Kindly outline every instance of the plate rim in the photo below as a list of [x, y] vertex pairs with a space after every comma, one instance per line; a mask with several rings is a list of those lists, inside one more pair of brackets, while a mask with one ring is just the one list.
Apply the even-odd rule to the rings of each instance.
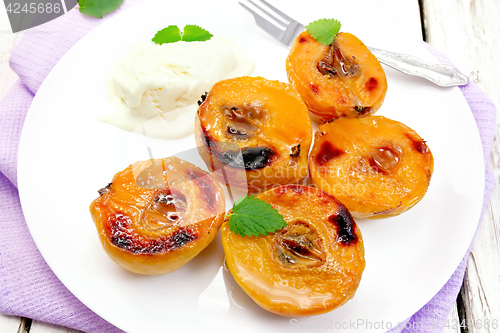
[[[29, 126], [23, 126], [19, 145], [17, 170], [18, 172], [18, 186], [21, 203], [24, 213], [29, 201], [26, 188], [28, 180], [25, 173], [26, 165], [29, 164], [29, 158], [26, 154], [26, 149], [21, 149], [27, 145], [29, 134], [26, 134], [35, 116], [32, 111], [32, 105], [37, 105], [39, 93], [37, 92], [26, 116], [25, 123]], [[84, 304], [95, 313], [107, 321], [105, 317], [95, 311], [92, 307], [88, 305], [87, 300], [82, 296], [76, 296], [81, 293], [73, 291], [60, 277], [58, 273], [59, 269], [54, 267], [52, 260], [47, 260], [43, 250], [44, 246], [40, 246], [38, 236], [32, 232], [31, 224], [26, 217], [26, 222], [31, 235], [42, 256], [56, 276], [60, 279], [63, 285], [67, 287], [70, 292]], [[462, 254], [450, 276], [446, 277], [442, 277], [442, 282], [434, 295], [437, 294], [446, 284], [459, 266], [470, 247], [475, 236], [475, 232], [468, 237], [470, 240], [468, 249]], [[463, 101], [470, 111], [470, 116], [474, 120], [475, 140], [480, 143], [482, 156], [484, 155], [483, 148], [478, 127], [466, 98], [460, 90]], [[101, 29], [114, 19], [114, 17], [109, 20], [104, 22], [84, 36], [77, 44], [84, 40], [91, 39], [94, 34], [98, 34]], [[155, 2], [161, 2], [157, 0], [150, 0], [136, 5], [120, 13], [122, 15], [135, 9], [139, 6], [147, 6]], [[482, 201], [476, 206], [477, 212], [473, 215], [477, 215], [477, 220], [475, 224], [476, 231], [480, 222], [483, 203]], [[75, 48], [73, 46], [58, 62], [54, 68], [56, 68], [63, 59], [70, 57]], [[485, 175], [483, 171], [481, 174], [481, 185], [483, 189], [480, 195], [484, 196], [485, 190]], [[44, 84], [55, 73], [53, 69], [47, 76], [38, 91], [44, 91]], [[421, 304], [417, 304], [413, 307], [417, 309], [411, 315], [415, 313], [433, 298], [431, 298]], [[485, 170], [484, 158], [478, 162], [481, 170]], [[111, 324], [125, 330], [119, 323], [110, 321]], [[423, 47], [421, 48], [432, 56], [431, 52]], [[453, 89], [459, 90], [455, 86]]]

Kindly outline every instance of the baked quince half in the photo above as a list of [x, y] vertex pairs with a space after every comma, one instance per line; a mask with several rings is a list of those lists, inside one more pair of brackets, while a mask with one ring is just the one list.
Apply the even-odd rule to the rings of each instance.
[[370, 218], [377, 218], [394, 216], [402, 213], [414, 206], [423, 198], [428, 188], [433, 170], [433, 156], [425, 141], [413, 130], [402, 123], [380, 116], [370, 116], [363, 118], [341, 118], [319, 126], [315, 135], [315, 141], [309, 160], [310, 176], [316, 186], [339, 199], [355, 217]]
[[226, 266], [242, 289], [261, 307], [275, 314], [286, 316], [302, 316], [322, 314], [340, 307], [353, 297], [359, 285], [365, 265], [363, 240], [360, 231], [346, 207], [332, 196], [316, 188], [299, 185], [286, 185], [266, 191], [256, 197], [272, 205], [283, 216], [288, 225], [281, 230], [259, 237], [243, 237], [232, 232], [226, 219], [221, 229], [222, 241], [226, 258]]
[[387, 89], [387, 82], [385, 73], [380, 63], [365, 45], [353, 34], [342, 32], [337, 34], [330, 45], [324, 45], [317, 42], [308, 32], [304, 30], [294, 41], [286, 62], [286, 70], [290, 84], [294, 87], [304, 100], [314, 120], [323, 123], [342, 116], [355, 117], [363, 117], [375, 113], [383, 103]]
[[127, 270], [140, 274], [157, 275], [169, 273], [183, 266], [205, 248], [214, 238], [222, 224], [225, 210], [225, 202], [224, 193], [221, 186], [213, 176], [185, 161], [174, 157], [134, 163], [124, 170], [116, 174], [110, 184], [98, 191], [100, 196], [91, 203], [90, 211], [99, 235], [100, 242], [111, 259]]
[[200, 155], [211, 171], [224, 168], [226, 176], [234, 185], [251, 193], [258, 193], [269, 188], [284, 184], [301, 182], [307, 176], [307, 158], [312, 139], [312, 126], [307, 108], [298, 94], [287, 84], [258, 77], [238, 77], [217, 82], [210, 91], [200, 100], [195, 125], [195, 136]]

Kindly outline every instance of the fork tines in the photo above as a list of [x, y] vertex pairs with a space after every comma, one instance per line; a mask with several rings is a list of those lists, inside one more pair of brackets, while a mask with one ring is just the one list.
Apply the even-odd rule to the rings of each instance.
[[266, 7], [267, 7], [267, 10], [261, 6], [258, 5], [255, 1], [251, 0], [246, 0], [256, 7], [277, 21], [286, 25], [295, 20], [290, 17], [266, 1], [264, 0], [256, 0], [259, 2]]
[[277, 39], [288, 46], [291, 46], [295, 37], [304, 30], [304, 26], [298, 22], [276, 8], [266, 1], [264, 0], [246, 0], [252, 5], [253, 9], [241, 2], [239, 2], [243, 7], [253, 15], [258, 26], [260, 27]]

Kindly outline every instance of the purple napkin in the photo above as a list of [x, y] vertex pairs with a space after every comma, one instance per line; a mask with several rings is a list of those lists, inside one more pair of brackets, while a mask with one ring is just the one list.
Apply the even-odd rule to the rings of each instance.
[[[421, 332], [441, 332], [462, 285], [469, 254], [469, 250], [455, 272], [445, 285], [427, 304], [411, 317], [406, 325], [401, 332], [405, 333], [410, 332], [414, 333]], [[492, 146], [495, 133], [496, 119], [496, 109], [494, 104], [474, 83], [469, 83], [468, 85], [460, 87], [460, 89], [467, 101], [473, 113], [481, 138], [483, 149], [485, 168], [485, 186], [482, 210], [480, 219], [481, 219], [488, 204], [492, 192], [496, 184], [495, 178], [489, 165], [488, 161]], [[428, 44], [423, 43], [430, 53], [441, 63], [446, 64], [453, 65], [449, 59]], [[423, 328], [418, 325], [413, 325], [413, 323], [424, 323]], [[399, 330], [393, 330], [389, 333], [399, 332]], [[434, 327], [434, 323], [439, 324]]]
[[[9, 315], [21, 316], [89, 332], [122, 332], [95, 314], [70, 293], [49, 268], [36, 247], [27, 228], [21, 209], [17, 189], [17, 153], [22, 126], [30, 105], [43, 80], [61, 57], [84, 35], [105, 20], [144, 0], [127, 0], [118, 11], [107, 16], [104, 20], [91, 18], [83, 15], [74, 9], [65, 15], [42, 26], [30, 30], [23, 38], [13, 52], [11, 59], [11, 67], [19, 75], [20, 79], [0, 104], [0, 312]], [[437, 320], [440, 325], [431, 331], [440, 332], [459, 291], [462, 281], [468, 256], [468, 252], [457, 270], [447, 283], [435, 297], [409, 320], [406, 326], [411, 328], [413, 322], [435, 323]], [[486, 166], [491, 148], [495, 129], [496, 112], [495, 107], [486, 95], [472, 83], [461, 89], [471, 108], [477, 123], [481, 136]], [[484, 196], [483, 211], [487, 204], [495, 182], [490, 168], [486, 167], [486, 183]], [[449, 62], [445, 57], [428, 47], [441, 62]], [[402, 332], [419, 332], [419, 329], [408, 329], [404, 328]], [[428, 327], [421, 331], [429, 332]], [[396, 328], [393, 332], [402, 331]]]

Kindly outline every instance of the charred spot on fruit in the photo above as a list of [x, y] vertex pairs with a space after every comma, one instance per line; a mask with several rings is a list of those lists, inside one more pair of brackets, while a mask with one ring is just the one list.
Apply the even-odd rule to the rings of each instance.
[[320, 150], [316, 156], [315, 160], [318, 165], [323, 166], [327, 164], [330, 160], [338, 157], [346, 153], [342, 151], [341, 150], [334, 147], [329, 141], [326, 141], [321, 144]]
[[429, 149], [427, 145], [426, 146], [426, 141], [421, 139], [417, 139], [413, 138], [410, 134], [406, 133], [406, 137], [411, 141], [413, 146], [416, 151], [422, 154], [425, 154], [429, 152]]
[[337, 233], [337, 240], [341, 245], [349, 246], [357, 244], [358, 238], [355, 232], [356, 226], [351, 214], [344, 205], [340, 204], [337, 214], [330, 215], [328, 218], [331, 223], [336, 227]]
[[364, 115], [370, 112], [371, 108], [366, 106], [354, 106], [354, 110], [361, 115]]
[[232, 167], [237, 168], [243, 168], [249, 170], [261, 169], [271, 164], [272, 162], [272, 158], [276, 153], [267, 147], [247, 147], [243, 148], [239, 151], [228, 150], [220, 152], [216, 152], [212, 151], [213, 156], [223, 163]]
[[429, 149], [427, 145], [425, 140], [422, 140], [420, 143], [416, 144], [415, 143], [415, 148], [419, 153], [424, 154], [428, 153], [429, 151]]
[[290, 156], [295, 157], [299, 156], [301, 151], [301, 148], [300, 143], [292, 147], [290, 152]]
[[137, 234], [131, 227], [132, 224], [130, 218], [121, 213], [113, 215], [108, 218], [109, 236], [111, 243], [125, 251], [137, 254], [151, 254], [162, 253], [182, 247], [198, 238], [195, 233], [185, 228], [180, 228], [170, 235], [153, 238]]
[[208, 92], [205, 92], [202, 96], [201, 94], [200, 100], [197, 101], [198, 106], [200, 106], [206, 99], [208, 95]]
[[311, 90], [314, 94], [318, 94], [319, 92], [319, 87], [316, 85], [312, 83], [311, 82], [310, 87]]
[[372, 77], [367, 81], [366, 80], [365, 86], [366, 90], [370, 92], [377, 89], [378, 85], [378, 80], [376, 78]]
[[195, 234], [191, 231], [187, 229], [182, 228], [172, 235], [173, 243], [173, 248], [179, 248], [191, 242], [197, 238]]
[[249, 170], [260, 169], [265, 167], [271, 163], [271, 157], [275, 154], [272, 150], [267, 147], [251, 147], [247, 148], [243, 148], [242, 153], [245, 169]]
[[108, 185], [103, 188], [98, 190], [99, 195], [102, 196], [106, 193], [110, 192], [110, 191], [112, 184], [113, 183], [109, 183]]

